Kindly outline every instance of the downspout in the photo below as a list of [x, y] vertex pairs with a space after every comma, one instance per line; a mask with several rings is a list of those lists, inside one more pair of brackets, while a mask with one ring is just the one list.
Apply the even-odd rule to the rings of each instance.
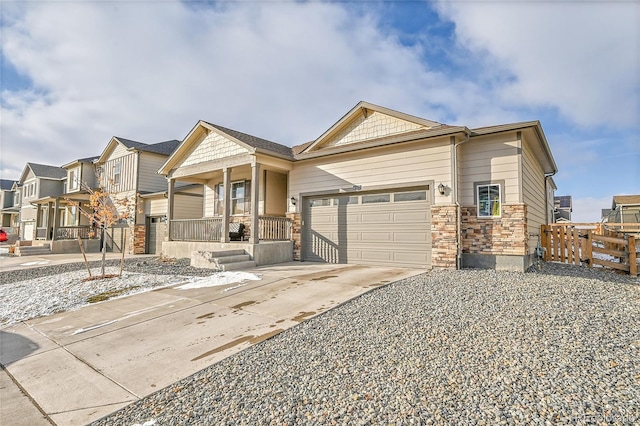
[[457, 162], [458, 152], [458, 147], [470, 140], [470, 132], [467, 128], [465, 131], [465, 139], [459, 142], [454, 144], [453, 163], [452, 189], [454, 196], [454, 202], [456, 207], [457, 221], [457, 246], [456, 269], [461, 269], [462, 261], [461, 227], [461, 207], [459, 202], [458, 183], [458, 166]]
[[546, 215], [547, 223], [553, 223], [553, 222], [548, 216], [549, 212], [547, 208], [549, 204], [548, 195], [548, 180], [549, 178], [554, 176], [557, 172], [557, 170], [553, 171], [553, 172], [544, 174], [545, 192], [545, 210], [547, 210]]

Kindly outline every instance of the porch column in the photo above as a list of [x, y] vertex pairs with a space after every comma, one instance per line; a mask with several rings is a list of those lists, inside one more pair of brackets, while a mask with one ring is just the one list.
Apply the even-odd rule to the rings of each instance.
[[167, 234], [165, 237], [165, 241], [171, 241], [171, 221], [173, 218], [174, 203], [175, 193], [175, 180], [170, 178], [168, 180], [168, 190], [167, 194], [168, 202], [167, 200], [166, 229]]
[[42, 217], [42, 205], [40, 204], [36, 204], [36, 221], [35, 221], [33, 240], [37, 240], [38, 238], [38, 227], [40, 227], [43, 220]]
[[249, 242], [253, 244], [259, 244], [259, 186], [260, 164], [254, 161], [251, 166], [251, 177], [252, 185], [250, 197], [251, 197], [251, 233]]
[[47, 206], [47, 216], [46, 231], [45, 240], [53, 240], [55, 236], [52, 232], [53, 224], [55, 221], [52, 214], [52, 203], [48, 201]]
[[59, 226], [59, 216], [58, 218], [60, 201], [57, 197], [54, 204], [54, 217], [52, 227], [53, 225], [53, 236], [52, 240], [56, 240], [57, 231]]
[[230, 183], [231, 168], [223, 168], [223, 192], [224, 190], [223, 198], [222, 227], [220, 241], [222, 243], [229, 243], [229, 227], [230, 219], [231, 197], [231, 181]]

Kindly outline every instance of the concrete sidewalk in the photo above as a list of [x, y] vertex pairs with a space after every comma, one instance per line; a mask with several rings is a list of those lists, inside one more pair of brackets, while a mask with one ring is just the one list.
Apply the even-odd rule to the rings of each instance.
[[[34, 424], [34, 415], [42, 422], [67, 425], [86, 424], [173, 383], [231, 355], [376, 287], [423, 272], [409, 269], [292, 262], [285, 264], [258, 268], [251, 270], [263, 280], [225, 286], [183, 290], [174, 286], [92, 305], [78, 310], [36, 319], [1, 330], [0, 361], [10, 375], [24, 390], [29, 397], [21, 396], [17, 384], [3, 376], [0, 424]], [[5, 404], [5, 395], [12, 395], [13, 404]]]

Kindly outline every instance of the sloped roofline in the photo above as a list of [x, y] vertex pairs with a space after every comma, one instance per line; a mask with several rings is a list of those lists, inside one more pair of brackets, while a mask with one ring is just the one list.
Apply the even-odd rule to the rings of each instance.
[[[117, 144], [121, 144], [129, 151], [141, 151], [164, 155], [170, 155], [178, 147], [181, 142], [178, 140], [171, 140], [150, 144], [145, 143], [116, 136], [113, 136], [99, 157], [98, 156], [94, 163], [104, 163]], [[168, 147], [170, 152], [166, 151]]]
[[159, 174], [168, 175], [171, 170], [178, 162], [184, 154], [190, 148], [197, 138], [196, 135], [203, 131], [212, 131], [222, 134], [227, 138], [241, 146], [251, 153], [261, 153], [289, 160], [293, 160], [293, 156], [291, 148], [271, 141], [211, 123], [203, 120], [199, 120], [158, 171]]
[[[62, 180], [66, 179], [67, 175], [67, 171], [61, 168], [62, 167], [41, 164], [29, 162], [27, 162], [24, 169], [18, 182], [21, 183], [25, 180], [29, 170], [31, 170], [37, 178], [42, 178], [56, 180]], [[53, 173], [45, 173], [48, 171]]]
[[640, 195], [614, 195], [612, 201], [612, 210], [616, 209], [617, 205], [640, 205]]
[[415, 116], [397, 111], [363, 101], [361, 101], [349, 111], [320, 136], [301, 151], [300, 154], [310, 152], [316, 147], [320, 145], [333, 135], [362, 111], [374, 111], [406, 121], [412, 122], [430, 128], [440, 126], [443, 124], [434, 121], [428, 120]]

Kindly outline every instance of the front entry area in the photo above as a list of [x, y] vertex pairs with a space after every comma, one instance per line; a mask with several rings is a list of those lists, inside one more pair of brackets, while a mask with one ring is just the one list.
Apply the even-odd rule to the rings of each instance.
[[363, 193], [357, 193], [305, 198], [303, 207], [304, 211], [303, 259], [307, 261], [322, 261], [330, 263], [344, 263], [421, 268], [431, 269], [431, 233], [430, 192], [425, 188]]

